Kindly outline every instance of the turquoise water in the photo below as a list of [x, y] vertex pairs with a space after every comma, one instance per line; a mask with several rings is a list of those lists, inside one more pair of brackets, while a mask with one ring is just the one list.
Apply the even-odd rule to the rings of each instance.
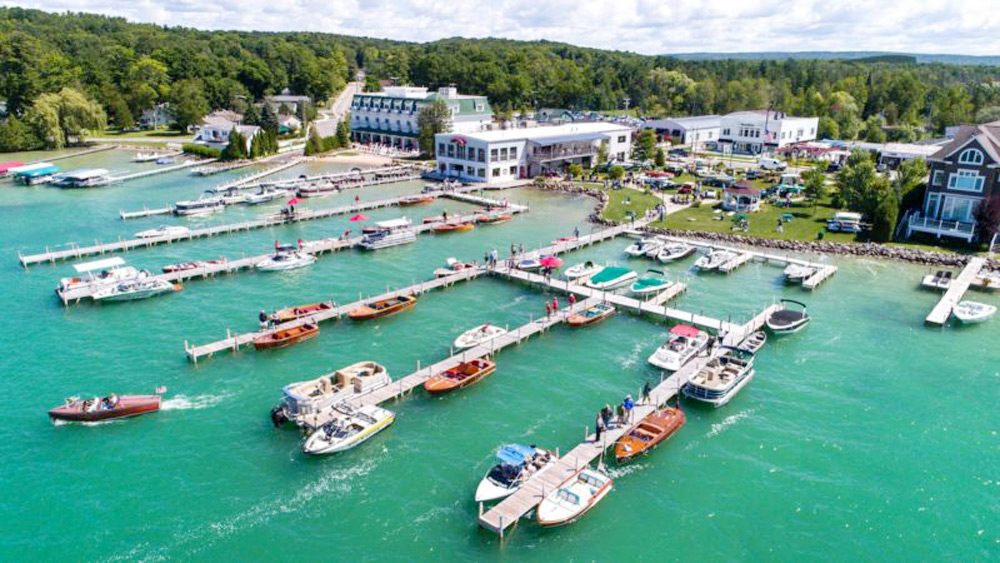
[[[926, 267], [838, 258], [839, 273], [813, 294], [780, 283], [780, 268], [753, 263], [727, 277], [692, 273], [690, 260], [664, 269], [690, 285], [675, 307], [741, 321], [779, 297], [806, 301], [815, 321], [800, 334], [772, 340], [758, 357], [756, 379], [722, 410], [687, 407], [688, 426], [643, 461], [614, 470], [616, 490], [584, 519], [569, 527], [546, 531], [524, 520], [502, 548], [494, 535], [478, 529], [472, 494], [499, 444], [516, 440], [567, 450], [579, 441], [598, 409], [660, 376], [644, 359], [663, 341], [664, 326], [625, 314], [581, 331], [560, 327], [498, 355], [499, 372], [479, 385], [441, 399], [418, 392], [388, 407], [397, 413], [397, 424], [361, 447], [338, 456], [305, 458], [296, 431], [272, 429], [267, 415], [285, 385], [362, 359], [377, 359], [397, 378], [447, 355], [454, 336], [483, 321], [516, 326], [544, 311], [545, 294], [530, 287], [484, 278], [426, 295], [412, 312], [373, 323], [326, 325], [317, 339], [274, 353], [240, 352], [189, 365], [182, 343], [215, 341], [231, 330], [254, 329], [257, 310], [330, 298], [343, 301], [426, 278], [449, 256], [476, 260], [487, 248], [533, 247], [581, 228], [594, 202], [587, 198], [514, 190], [507, 197], [531, 204], [531, 212], [508, 223], [450, 235], [422, 235], [416, 244], [365, 254], [349, 251], [322, 258], [310, 269], [267, 275], [249, 272], [186, 284], [178, 294], [137, 303], [60, 307], [51, 290], [70, 264], [19, 269], [15, 254], [71, 241], [108, 240], [157, 225], [188, 222], [164, 216], [123, 223], [116, 213], [189, 197], [242, 172], [206, 178], [175, 173], [92, 191], [0, 186], [2, 306], [3, 424], [8, 430], [1, 446], [0, 507], [8, 518], [0, 535], [1, 559], [330, 559], [345, 560], [526, 559], [530, 560], [717, 559], [995, 559], [1000, 553], [997, 392], [1000, 375], [996, 320], [976, 327], [925, 328], [922, 321], [938, 295], [916, 289]], [[142, 250], [123, 255], [132, 265], [155, 268], [171, 262], [261, 253], [277, 240], [334, 236], [353, 226], [344, 217]], [[163, 412], [98, 426], [52, 426], [44, 412], [74, 393], [148, 393], [161, 384], [169, 388]], [[572, 253], [567, 263], [593, 259], [644, 269], [654, 264], [625, 257], [620, 239]], [[117, 151], [79, 158], [79, 166], [125, 167], [131, 153]], [[419, 181], [357, 190], [369, 200], [418, 190]], [[454, 201], [404, 210], [412, 218], [473, 208]], [[207, 221], [227, 222], [269, 211], [237, 207]], [[308, 205], [339, 205], [354, 198], [354, 191]], [[373, 219], [398, 217], [403, 210], [369, 212]], [[1000, 305], [998, 295], [971, 294], [972, 298]]]

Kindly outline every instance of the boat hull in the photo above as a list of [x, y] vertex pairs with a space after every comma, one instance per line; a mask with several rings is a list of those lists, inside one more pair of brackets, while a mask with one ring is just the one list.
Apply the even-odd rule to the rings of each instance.
[[[348, 439], [333, 443], [324, 447], [310, 447], [310, 441], [307, 442], [303, 449], [305, 454], [315, 456], [336, 453], [352, 449], [365, 442], [380, 432], [394, 423], [395, 416], [394, 414], [386, 418], [384, 418], [358, 434], [352, 436]], [[316, 432], [324, 432], [321, 429]]]
[[370, 304], [364, 305], [352, 311], [348, 314], [349, 318], [356, 321], [376, 319], [391, 316], [413, 308], [417, 302], [416, 298], [411, 298], [388, 307], [383, 308], [373, 307]]
[[739, 380], [736, 384], [719, 397], [706, 397], [698, 396], [694, 391], [690, 383], [683, 386], [681, 391], [684, 396], [689, 399], [709, 404], [715, 408], [719, 408], [727, 404], [738, 394], [740, 390], [748, 384], [753, 378], [755, 374], [755, 369], [750, 369], [743, 378]]
[[622, 437], [616, 442], [615, 449], [616, 460], [620, 463], [624, 463], [649, 452], [662, 442], [673, 436], [686, 422], [686, 417], [683, 411], [673, 408], [665, 408], [654, 412], [642, 420], [633, 432], [643, 429], [656, 429], [646, 441], [633, 436], [631, 432]]
[[572, 327], [582, 327], [592, 325], [602, 321], [613, 315], [615, 311], [612, 307], [594, 316], [587, 316], [583, 314], [575, 314], [570, 316], [567, 320], [567, 324]]
[[319, 333], [319, 326], [306, 324], [301, 326], [283, 330], [279, 330], [272, 333], [266, 334], [254, 340], [254, 345], [257, 350], [268, 349], [272, 349], [286, 347], [316, 337]]
[[131, 417], [158, 411], [161, 405], [161, 397], [156, 395], [144, 396], [126, 396], [119, 396], [119, 406], [113, 409], [103, 410], [99, 409], [88, 413], [76, 403], [51, 409], [48, 414], [51, 419], [56, 420], [74, 422], [93, 422]]
[[433, 395], [444, 394], [471, 386], [481, 381], [495, 372], [496, 368], [495, 363], [488, 361], [484, 361], [484, 366], [471, 368], [476, 369], [473, 373], [466, 375], [460, 379], [449, 377], [449, 374], [459, 373], [468, 365], [474, 363], [463, 364], [429, 379], [424, 383], [424, 387], [427, 392]]
[[554, 518], [542, 517], [540, 511], [537, 512], [537, 519], [540, 526], [548, 528], [558, 527], [572, 523], [582, 517], [601, 501], [612, 489], [613, 483], [610, 479], [589, 501], [587, 504], [582, 506], [581, 510], [571, 514]]

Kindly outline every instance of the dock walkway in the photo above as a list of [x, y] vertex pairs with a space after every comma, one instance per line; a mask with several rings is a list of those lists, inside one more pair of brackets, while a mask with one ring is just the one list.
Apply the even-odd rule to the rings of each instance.
[[109, 183], [115, 184], [133, 180], [181, 170], [216, 161], [216, 159], [204, 160], [193, 159], [176, 164], [167, 166], [158, 166], [152, 169], [111, 177]]
[[972, 257], [961, 272], [950, 284], [946, 292], [925, 319], [926, 324], [943, 325], [948, 321], [953, 309], [960, 301], [970, 286], [980, 273], [986, 263], [986, 259], [982, 257]]

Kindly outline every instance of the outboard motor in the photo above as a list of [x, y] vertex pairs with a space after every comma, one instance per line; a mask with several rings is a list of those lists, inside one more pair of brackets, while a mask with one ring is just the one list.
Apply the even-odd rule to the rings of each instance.
[[289, 422], [281, 406], [277, 406], [272, 408], [270, 412], [270, 417], [273, 424], [276, 428], [279, 428], [287, 422]]

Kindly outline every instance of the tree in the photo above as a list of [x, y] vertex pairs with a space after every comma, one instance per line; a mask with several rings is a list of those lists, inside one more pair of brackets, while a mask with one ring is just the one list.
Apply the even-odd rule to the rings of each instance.
[[12, 115], [0, 123], [0, 151], [5, 152], [13, 152], [35, 150], [43, 147], [45, 145], [29, 125], [15, 116]]
[[33, 125], [39, 137], [51, 148], [61, 148], [67, 145], [73, 137], [82, 142], [83, 132], [90, 129], [103, 129], [106, 124], [106, 115], [100, 104], [88, 98], [80, 92], [71, 88], [64, 88], [58, 92], [43, 94], [37, 98], [26, 115], [27, 120]]
[[434, 139], [436, 134], [446, 132], [450, 126], [451, 116], [451, 109], [445, 100], [436, 97], [432, 102], [421, 107], [417, 117], [419, 147], [422, 154], [426, 156], [434, 154]]
[[636, 152], [639, 157], [645, 159], [649, 159], [653, 158], [656, 145], [656, 136], [653, 129], [645, 128], [640, 131], [637, 138], [636, 147]]
[[176, 82], [173, 86], [169, 97], [171, 112], [173, 116], [175, 128], [180, 131], [185, 132], [192, 126], [199, 124], [204, 117], [210, 110], [208, 103], [204, 95], [201, 81], [197, 79], [187, 79]]
[[840, 128], [836, 120], [830, 117], [824, 116], [819, 118], [818, 129], [818, 138], [823, 139], [838, 139], [841, 137], [840, 132]]
[[624, 176], [625, 172], [624, 168], [619, 165], [615, 165], [610, 168], [608, 172], [608, 176], [613, 180], [620, 180]]
[[243, 123], [249, 125], [261, 125], [261, 117], [256, 105], [252, 103], [247, 105], [246, 110], [243, 114]]
[[976, 113], [975, 120], [979, 124], [992, 122], [1000, 120], [1000, 106], [994, 105], [982, 108]]
[[338, 123], [336, 133], [337, 144], [341, 147], [351, 147], [351, 141], [350, 114], [346, 114], [343, 120]]
[[601, 140], [598, 148], [597, 161], [597, 165], [602, 165], [608, 161], [608, 156], [609, 150], [607, 141]]
[[8, 33], [0, 34], [0, 98], [5, 99], [8, 114], [21, 116], [42, 89], [41, 64], [43, 55], [41, 42], [23, 32], [16, 30]]
[[836, 182], [840, 195], [849, 208], [859, 212], [868, 217], [873, 218], [885, 192], [891, 194], [888, 182], [885, 177], [877, 173], [870, 154], [861, 150], [855, 150], [849, 158], [846, 164], [837, 175]]
[[882, 128], [883, 122], [877, 115], [871, 115], [864, 122], [860, 135], [865, 141], [877, 143], [884, 143], [886, 140], [886, 134]]
[[567, 172], [570, 177], [576, 179], [583, 175], [583, 168], [581, 164], [570, 164], [567, 168]]
[[874, 194], [875, 200], [875, 205], [872, 214], [872, 226], [871, 237], [874, 242], [888, 242], [892, 240], [898, 218], [899, 208], [899, 204], [893, 193], [889, 190], [883, 190]]
[[1000, 231], [1000, 195], [994, 194], [982, 201], [976, 210], [975, 217], [979, 230], [979, 235], [980, 239], [988, 243], [992, 241], [993, 237]]
[[657, 148], [655, 155], [655, 163], [656, 167], [661, 169], [665, 166], [666, 162], [665, 152], [662, 147]]
[[936, 97], [932, 103], [931, 116], [933, 125], [939, 133], [943, 133], [948, 126], [966, 123], [971, 119], [973, 108], [969, 94], [962, 86], [954, 85], [947, 88]]
[[803, 172], [801, 176], [804, 182], [804, 194], [807, 199], [813, 203], [814, 211], [819, 202], [825, 198], [827, 194], [826, 178], [824, 173], [818, 169], [811, 169]]
[[265, 102], [262, 106], [259, 125], [262, 129], [271, 133], [276, 137], [278, 135], [280, 127], [277, 116], [270, 106], [270, 104]]
[[859, 131], [861, 122], [860, 117], [860, 109], [856, 101], [849, 93], [842, 91], [835, 91], [830, 96], [830, 103], [829, 110], [830, 116], [836, 121], [841, 139], [850, 140], [855, 138]]
[[[913, 202], [915, 198], [911, 195], [913, 191], [920, 187], [926, 179], [928, 175], [928, 167], [925, 161], [920, 158], [903, 161], [897, 171], [896, 177], [891, 181], [891, 186], [897, 200], [897, 203], [902, 209], [904, 201]], [[922, 202], [924, 198], [920, 197], [918, 204]]]
[[246, 159], [248, 156], [246, 150], [246, 139], [235, 126], [229, 134], [229, 141], [227, 145], [221, 152], [220, 159], [226, 161]]
[[316, 128], [312, 126], [304, 150], [304, 155], [309, 156], [323, 152], [323, 142], [318, 133]]

